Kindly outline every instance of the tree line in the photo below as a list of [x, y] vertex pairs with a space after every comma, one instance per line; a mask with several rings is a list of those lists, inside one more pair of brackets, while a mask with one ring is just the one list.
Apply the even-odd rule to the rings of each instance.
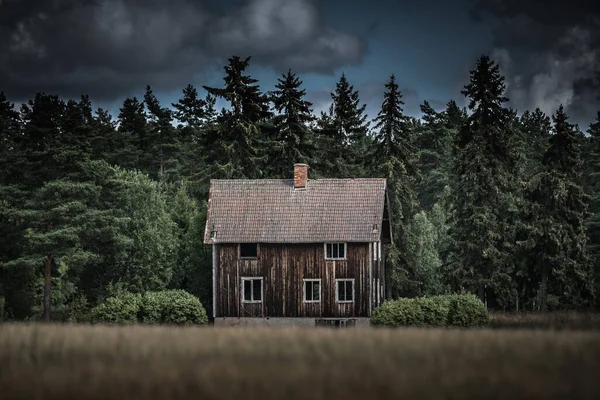
[[[403, 95], [393, 74], [385, 85], [382, 107], [374, 120], [368, 121], [358, 92], [343, 73], [337, 82], [329, 110], [315, 116], [300, 78], [290, 70], [281, 76], [272, 91], [262, 91], [258, 82], [246, 72], [251, 59], [232, 56], [225, 67], [223, 87], [203, 87], [208, 95], [203, 98], [192, 84], [184, 88], [180, 99], [169, 106], [161, 104], [148, 85], [143, 98], [125, 98], [116, 119], [101, 108], [94, 110], [87, 95], [77, 101], [42, 92], [18, 108], [0, 91], [0, 297], [5, 298], [4, 319], [25, 320], [36, 319], [51, 306], [44, 303], [44, 271], [51, 271], [52, 320], [73, 320], [120, 289], [138, 293], [168, 289], [182, 289], [199, 297], [208, 310], [211, 306], [211, 256], [202, 242], [209, 183], [212, 178], [291, 178], [293, 163], [309, 163], [311, 178], [383, 177], [388, 183], [394, 240], [387, 250], [387, 298], [427, 296], [464, 291], [475, 293], [491, 308], [514, 310], [585, 309], [600, 305], [596, 299], [600, 269], [600, 111], [585, 133], [571, 123], [562, 105], [550, 117], [538, 109], [522, 112], [506, 107], [505, 84], [497, 64], [487, 56], [480, 56], [462, 92], [469, 106], [461, 109], [453, 99], [439, 112], [424, 100], [419, 118], [404, 115]], [[224, 99], [230, 107], [216, 110], [216, 98]]]

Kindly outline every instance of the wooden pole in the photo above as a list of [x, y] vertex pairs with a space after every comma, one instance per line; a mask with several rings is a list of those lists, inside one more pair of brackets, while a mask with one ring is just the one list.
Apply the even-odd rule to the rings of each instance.
[[43, 318], [45, 322], [50, 322], [51, 291], [50, 293], [51, 286], [51, 277], [52, 257], [47, 255], [44, 260], [44, 303]]

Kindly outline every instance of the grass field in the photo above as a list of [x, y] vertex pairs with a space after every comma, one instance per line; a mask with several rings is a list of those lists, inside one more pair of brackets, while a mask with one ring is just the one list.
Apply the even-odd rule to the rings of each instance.
[[595, 313], [555, 311], [547, 313], [529, 313], [527, 312], [515, 313], [490, 312], [490, 328], [503, 329], [515, 328], [536, 329], [573, 330], [600, 330], [600, 313]]
[[542, 399], [591, 399], [600, 396], [600, 335], [596, 332], [560, 332], [517, 330], [359, 329], [187, 328], [139, 326], [128, 327], [0, 324], [0, 398], [5, 399], [188, 399], [397, 399]]

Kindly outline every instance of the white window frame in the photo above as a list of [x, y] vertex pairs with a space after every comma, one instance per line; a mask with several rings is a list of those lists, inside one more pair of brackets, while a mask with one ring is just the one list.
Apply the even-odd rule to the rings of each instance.
[[[355, 301], [355, 279], [353, 278], [341, 278], [335, 280], [335, 293], [336, 303], [354, 303]], [[339, 297], [339, 282], [348, 282], [348, 281], [352, 282], [352, 300], [340, 300]]]
[[[239, 243], [238, 246], [238, 253], [239, 259], [244, 260], [255, 260], [259, 258], [260, 246], [260, 244], [258, 243]], [[242, 257], [241, 252], [241, 248], [242, 244], [256, 244], [256, 257]]]
[[[345, 242], [328, 242], [324, 243], [324, 256], [325, 260], [346, 260], [347, 258], [347, 243]], [[344, 247], [344, 257], [338, 257], [336, 258], [327, 256], [327, 245], [343, 245]], [[339, 253], [339, 246], [338, 248], [338, 255]], [[332, 250], [333, 252], [333, 248], [332, 246]]]
[[[242, 303], [246, 303], [259, 304], [263, 302], [264, 296], [264, 281], [263, 277], [241, 277], [241, 297]], [[261, 284], [261, 300], [245, 300], [245, 281], [252, 281], [255, 280], [260, 280]], [[251, 298], [254, 298], [253, 293], [253, 284], [251, 284]]]
[[[303, 301], [306, 303], [320, 303], [322, 298], [322, 288], [321, 279], [304, 279], [303, 282]], [[306, 295], [307, 282], [318, 282], [319, 286], [319, 300], [307, 300]]]

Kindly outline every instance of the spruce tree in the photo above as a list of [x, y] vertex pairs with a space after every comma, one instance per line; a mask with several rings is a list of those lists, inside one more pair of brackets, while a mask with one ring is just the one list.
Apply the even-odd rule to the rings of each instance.
[[279, 113], [273, 117], [274, 130], [273, 145], [270, 149], [269, 163], [273, 172], [270, 176], [285, 178], [290, 176], [290, 170], [293, 163], [311, 163], [315, 148], [314, 136], [309, 124], [314, 120], [311, 108], [312, 104], [304, 99], [306, 91], [301, 89], [302, 81], [290, 70], [279, 78], [274, 90], [270, 94], [274, 110]]
[[380, 161], [376, 170], [376, 175], [387, 179], [388, 189], [392, 219], [392, 235], [394, 239], [389, 247], [387, 256], [388, 298], [403, 295], [411, 295], [415, 294], [418, 283], [415, 278], [414, 263], [414, 248], [415, 238], [410, 224], [414, 215], [418, 210], [418, 204], [414, 187], [420, 176], [414, 160], [415, 149], [411, 145], [411, 132], [407, 126], [407, 119], [404, 115], [402, 107], [404, 103], [397, 83], [393, 74], [385, 86], [386, 90], [380, 112], [375, 119], [375, 149]]
[[176, 103], [172, 103], [172, 105], [175, 110], [173, 114], [175, 118], [186, 126], [198, 129], [204, 124], [205, 118], [205, 111], [207, 104], [205, 100], [200, 98], [197, 89], [190, 84], [185, 88], [183, 90], [183, 97]]
[[269, 141], [263, 134], [265, 123], [270, 116], [268, 97], [261, 92], [257, 80], [244, 73], [250, 62], [250, 57], [244, 59], [234, 56], [228, 59], [228, 64], [225, 68], [225, 88], [204, 87], [211, 95], [225, 99], [230, 103], [231, 109], [222, 111], [217, 120], [206, 132], [203, 145], [205, 149], [207, 170], [203, 175], [207, 178], [214, 177], [227, 178], [261, 178], [267, 169]]
[[147, 86], [144, 98], [144, 102], [146, 106], [147, 134], [151, 144], [149, 150], [142, 155], [142, 165], [146, 166], [145, 170], [149, 173], [150, 176], [164, 183], [176, 181], [177, 180], [179, 163], [178, 157], [180, 148], [180, 144], [177, 132], [172, 123], [172, 111], [162, 106], [154, 94], [150, 86]]
[[118, 121], [118, 132], [122, 133], [123, 149], [118, 153], [119, 166], [130, 169], [136, 169], [143, 168], [141, 161], [142, 156], [147, 152], [150, 146], [148, 137], [144, 103], [134, 97], [125, 99], [122, 106], [119, 110]]
[[418, 164], [422, 178], [417, 187], [419, 202], [421, 206], [424, 210], [430, 210], [438, 200], [448, 182], [447, 165], [451, 148], [451, 131], [446, 127], [445, 114], [436, 112], [426, 100], [420, 107], [423, 114], [422, 118], [423, 122], [418, 129], [418, 133], [415, 137], [415, 146], [418, 150]]
[[505, 308], [515, 300], [515, 287], [511, 277], [514, 261], [515, 226], [518, 218], [515, 198], [518, 192], [514, 176], [516, 172], [516, 159], [513, 134], [507, 123], [507, 112], [503, 105], [508, 99], [504, 96], [505, 88], [504, 77], [500, 74], [498, 66], [487, 56], [481, 56], [477, 62], [477, 66], [470, 74], [470, 80], [462, 92], [469, 100], [469, 108], [472, 112], [455, 137], [453, 147], [454, 164], [451, 172], [452, 208], [450, 214], [451, 257], [446, 265], [445, 274], [448, 281], [455, 290], [463, 289], [476, 291], [482, 300], [486, 300], [486, 294], [493, 294], [498, 304]]
[[524, 170], [524, 176], [526, 179], [531, 177], [543, 170], [542, 162], [543, 156], [548, 146], [551, 129], [551, 119], [543, 113], [538, 107], [533, 112], [525, 111], [520, 119], [520, 129], [522, 133], [523, 154], [525, 159]]
[[530, 262], [534, 272], [533, 278], [539, 283], [538, 298], [539, 311], [547, 311], [550, 297], [556, 299], [554, 306], [572, 307], [589, 305], [593, 297], [593, 275], [589, 258], [586, 249], [587, 238], [584, 223], [587, 212], [587, 197], [580, 184], [582, 163], [579, 137], [561, 105], [553, 117], [554, 133], [549, 139], [549, 146], [544, 154], [542, 162], [544, 171], [536, 175], [529, 184], [527, 195], [530, 205], [529, 223], [530, 227]]
[[3, 92], [0, 92], [0, 185], [19, 182], [20, 172], [18, 168], [15, 168], [15, 164], [20, 157], [19, 147], [18, 147], [21, 131], [20, 116], [17, 110], [15, 110], [14, 104], [9, 101]]
[[446, 128], [451, 130], [454, 132], [458, 132], [462, 127], [467, 120], [467, 113], [466, 109], [460, 109], [454, 100], [450, 100], [446, 105], [446, 108], [444, 114], [444, 119], [446, 124]]
[[370, 165], [370, 147], [372, 143], [368, 135], [369, 122], [366, 122], [367, 117], [364, 113], [366, 108], [366, 104], [360, 105], [359, 93], [349, 82], [345, 74], [342, 74], [339, 80], [336, 84], [336, 89], [331, 95], [332, 99], [331, 114], [333, 118], [335, 129], [335, 134], [331, 138], [333, 146], [329, 148], [329, 156], [335, 159], [334, 152], [342, 152], [346, 163], [350, 171], [350, 176], [338, 176], [341, 177], [357, 177], [365, 175]]
[[[590, 124], [588, 131], [589, 137], [586, 142], [585, 155], [585, 180], [584, 178], [586, 192], [590, 196], [589, 207], [589, 214], [586, 220], [586, 225], [588, 237], [588, 250], [594, 267], [595, 277], [595, 288], [596, 300], [600, 299], [598, 295], [600, 291], [600, 113], [598, 111], [595, 122]], [[599, 302], [596, 302], [597, 308], [600, 308]]]

